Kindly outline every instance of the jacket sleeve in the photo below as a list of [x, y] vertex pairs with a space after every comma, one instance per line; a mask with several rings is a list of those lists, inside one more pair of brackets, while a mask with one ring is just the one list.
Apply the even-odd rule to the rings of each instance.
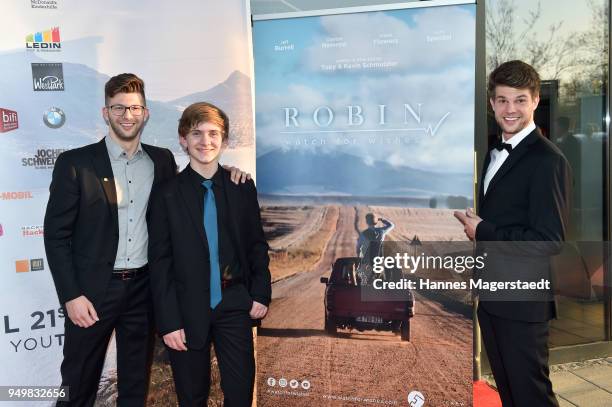
[[150, 284], [157, 327], [160, 335], [164, 335], [182, 328], [183, 326], [174, 279], [171, 235], [166, 202], [163, 190], [159, 188], [152, 190], [150, 205], [151, 205], [150, 220], [148, 226], [149, 240], [148, 253], [150, 276]]
[[253, 300], [262, 304], [268, 306], [271, 301], [271, 277], [269, 267], [269, 257], [268, 253], [269, 247], [265, 237], [261, 221], [260, 208], [258, 202], [256, 189], [253, 181], [249, 180], [246, 186], [248, 213], [249, 230], [250, 238], [246, 249], [248, 262], [250, 269], [250, 294]]
[[63, 304], [84, 294], [78, 284], [73, 263], [72, 252], [72, 242], [73, 230], [79, 213], [80, 191], [76, 166], [70, 160], [66, 153], [62, 153], [57, 157], [52, 176], [49, 199], [46, 209], [44, 220], [44, 242], [47, 259], [55, 285], [59, 300]]
[[533, 174], [529, 189], [528, 225], [522, 226], [497, 227], [492, 221], [481, 221], [476, 230], [476, 241], [500, 241], [531, 242], [530, 245], [522, 245], [516, 250], [525, 251], [532, 247], [534, 255], [553, 255], [559, 252], [566, 235], [566, 229], [569, 218], [571, 189], [571, 168], [562, 155], [555, 155], [549, 159], [543, 160]]

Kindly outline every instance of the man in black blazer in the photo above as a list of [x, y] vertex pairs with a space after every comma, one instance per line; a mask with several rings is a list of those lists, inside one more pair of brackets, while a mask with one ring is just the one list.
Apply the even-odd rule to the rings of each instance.
[[146, 105], [143, 80], [132, 74], [119, 74], [105, 84], [105, 104], [101, 113], [109, 128], [109, 135], [99, 142], [62, 153], [58, 158], [54, 168], [44, 223], [45, 233], [44, 239], [47, 258], [60, 302], [66, 309], [64, 357], [61, 367], [62, 385], [69, 387], [70, 401], [64, 404], [74, 406], [90, 406], [94, 404], [104, 360], [111, 334], [115, 329], [117, 346], [118, 406], [141, 406], [145, 403], [148, 380], [148, 370], [153, 336], [147, 258], [148, 233], [147, 224], [151, 217], [148, 208], [150, 190], [153, 186], [176, 175], [176, 163], [170, 150], [140, 143], [141, 134], [149, 115]]
[[[549, 256], [559, 250], [566, 235], [569, 207], [571, 171], [567, 161], [558, 148], [540, 134], [533, 121], [534, 112], [539, 102], [540, 80], [536, 71], [526, 63], [519, 61], [510, 61], [501, 65], [490, 74], [489, 83], [490, 102], [497, 122], [502, 130], [502, 138], [487, 155], [479, 188], [479, 217], [468, 209], [465, 213], [455, 212], [455, 216], [464, 224], [464, 230], [469, 238], [478, 242], [493, 242], [508, 253], [516, 254], [507, 269], [521, 273], [526, 264], [537, 264], [543, 257], [549, 274]], [[557, 316], [551, 289], [548, 295], [527, 300], [512, 299], [508, 297], [498, 300], [489, 295], [479, 303], [478, 316], [484, 343], [503, 406], [558, 406], [549, 377], [548, 356], [548, 321]], [[484, 269], [483, 276], [496, 271]]]
[[228, 172], [219, 166], [218, 161], [221, 153], [227, 145], [229, 121], [224, 112], [209, 103], [202, 102], [191, 105], [184, 111], [179, 123], [179, 141], [190, 157], [190, 163], [178, 176], [159, 185], [152, 194], [151, 215], [156, 221], [149, 224], [149, 254], [152, 292], [157, 326], [168, 349], [180, 406], [205, 406], [209, 391], [210, 371], [210, 344], [214, 343], [221, 376], [221, 386], [224, 393], [225, 406], [251, 406], [255, 372], [252, 326], [254, 321], [265, 317], [271, 297], [271, 279], [269, 269], [268, 245], [264, 236], [255, 186], [252, 181], [239, 185], [231, 184]]

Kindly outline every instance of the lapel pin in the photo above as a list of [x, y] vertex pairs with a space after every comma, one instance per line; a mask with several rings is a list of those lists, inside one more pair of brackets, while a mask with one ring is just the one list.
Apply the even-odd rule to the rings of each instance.
[[104, 182], [108, 182], [110, 180], [108, 178], [104, 177], [103, 180]]

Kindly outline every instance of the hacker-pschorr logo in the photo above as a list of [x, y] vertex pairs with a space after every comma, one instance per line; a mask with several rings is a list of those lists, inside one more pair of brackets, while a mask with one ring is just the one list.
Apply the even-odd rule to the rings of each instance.
[[43, 113], [43, 121], [48, 128], [57, 129], [63, 126], [66, 120], [65, 113], [59, 108], [55, 107], [51, 107]]
[[33, 225], [31, 226], [22, 226], [21, 228], [21, 232], [23, 237], [43, 237], [44, 235], [44, 229], [43, 225]]
[[22, 166], [27, 167], [33, 167], [36, 169], [52, 169], [59, 154], [67, 150], [65, 149], [61, 149], [39, 148], [34, 155], [30, 156], [23, 157], [21, 160]]
[[58, 7], [58, 1], [56, 0], [30, 0], [31, 2], [31, 8], [36, 9], [57, 9]]
[[33, 91], [64, 91], [64, 86], [63, 67], [61, 63], [31, 63], [32, 70], [33, 86]]

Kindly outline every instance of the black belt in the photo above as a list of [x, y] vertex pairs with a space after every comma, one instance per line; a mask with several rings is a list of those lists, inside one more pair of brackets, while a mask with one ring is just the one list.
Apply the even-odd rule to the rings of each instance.
[[148, 265], [145, 265], [139, 268], [129, 269], [117, 269], [113, 270], [112, 275], [112, 279], [126, 280], [130, 280], [135, 278], [138, 276], [143, 274], [148, 271]]
[[234, 279], [222, 279], [221, 282], [221, 286], [222, 290], [224, 290], [232, 286], [238, 285], [243, 283], [242, 278], [238, 278]]

